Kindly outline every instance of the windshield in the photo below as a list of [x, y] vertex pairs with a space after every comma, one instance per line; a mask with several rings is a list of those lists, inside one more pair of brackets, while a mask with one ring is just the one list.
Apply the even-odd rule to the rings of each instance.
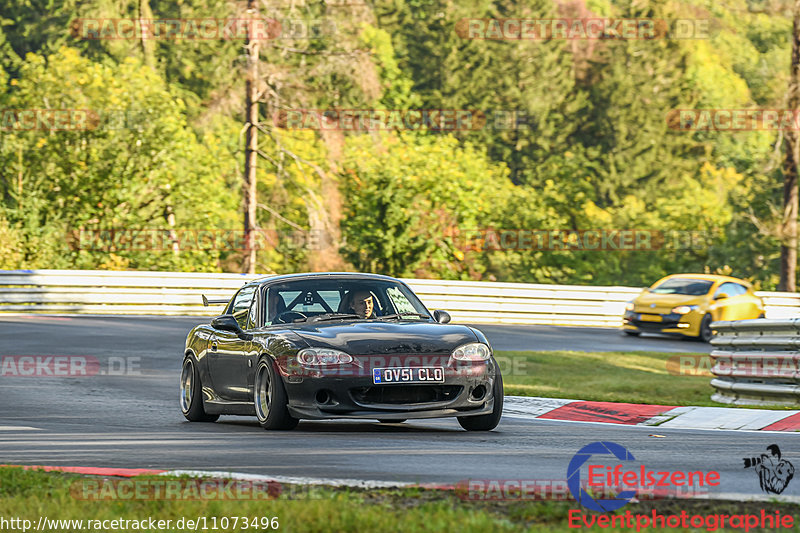
[[325, 278], [317, 279], [293, 280], [270, 285], [265, 294], [266, 325], [305, 322], [315, 322], [339, 320], [432, 320], [430, 313], [416, 296], [405, 286], [395, 282], [383, 280], [361, 280]]
[[697, 296], [707, 294], [711, 288], [714, 282], [709, 280], [703, 280], [687, 278], [672, 278], [648, 290], [656, 294], [669, 294], [692, 295]]

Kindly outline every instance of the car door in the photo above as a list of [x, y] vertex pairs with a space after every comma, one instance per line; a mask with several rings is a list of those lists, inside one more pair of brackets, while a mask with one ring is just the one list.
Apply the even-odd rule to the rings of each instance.
[[734, 306], [732, 316], [735, 316], [734, 320], [741, 320], [758, 318], [761, 313], [761, 308], [757, 299], [749, 292], [746, 286], [736, 283], [732, 283], [738, 292], [733, 302]]
[[[718, 316], [717, 320], [739, 320], [745, 318], [749, 318], [748, 310], [750, 301], [744, 296], [746, 293], [746, 288], [738, 283], [730, 282], [723, 282], [714, 293], [714, 302], [711, 307], [717, 310], [716, 316]], [[722, 293], [727, 294], [727, 298], [718, 299]]]
[[[209, 364], [212, 381], [217, 394], [224, 400], [235, 401], [250, 401], [247, 383], [247, 366], [253, 343], [235, 332], [220, 330], [214, 330], [209, 349]], [[255, 313], [257, 308], [257, 300], [254, 296], [257, 286], [253, 285], [242, 288], [234, 298], [226, 313], [234, 316], [242, 330], [252, 329], [250, 318], [251, 313]]]

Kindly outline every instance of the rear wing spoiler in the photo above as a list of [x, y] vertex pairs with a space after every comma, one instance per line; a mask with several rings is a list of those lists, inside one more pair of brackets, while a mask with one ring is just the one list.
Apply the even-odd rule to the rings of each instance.
[[203, 306], [207, 307], [210, 305], [226, 304], [230, 300], [226, 299], [214, 299], [210, 300], [204, 295], [202, 295]]

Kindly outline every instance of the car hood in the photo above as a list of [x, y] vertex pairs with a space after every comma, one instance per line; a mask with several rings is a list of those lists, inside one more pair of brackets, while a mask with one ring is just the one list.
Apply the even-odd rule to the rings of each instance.
[[704, 302], [706, 297], [705, 295], [697, 296], [691, 295], [669, 294], [660, 294], [645, 292], [634, 300], [635, 310], [641, 312], [645, 312], [651, 309], [658, 312], [668, 312], [674, 307], [680, 305], [698, 305]]
[[341, 322], [312, 325], [305, 325], [301, 328], [293, 329], [293, 333], [300, 337], [312, 347], [327, 347], [337, 349], [353, 355], [429, 354], [437, 354], [448, 355], [457, 347], [463, 344], [479, 341], [477, 337], [468, 326], [422, 322], [388, 322], [369, 321], [365, 322]]

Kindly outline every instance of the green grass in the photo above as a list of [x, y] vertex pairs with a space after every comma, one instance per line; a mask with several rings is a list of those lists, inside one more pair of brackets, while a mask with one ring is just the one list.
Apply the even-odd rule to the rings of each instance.
[[[711, 374], [706, 372], [699, 376], [676, 375], [677, 364], [674, 359], [668, 370], [667, 361], [677, 356], [702, 355], [646, 352], [612, 352], [594, 353], [563, 351], [535, 352], [527, 351], [496, 351], [495, 356], [500, 364], [503, 375], [506, 395], [534, 396], [616, 402], [659, 404], [663, 405], [730, 406], [711, 401], [710, 397], [714, 390], [710, 384]], [[763, 408], [780, 409], [793, 409], [790, 407], [773, 406]]]
[[[214, 517], [245, 517], [249, 518], [278, 517], [279, 531], [304, 532], [458, 532], [576, 531], [568, 527], [568, 513], [579, 508], [573, 501], [530, 501], [524, 502], [463, 500], [451, 491], [417, 489], [355, 489], [284, 487], [283, 496], [268, 501], [238, 500], [168, 501], [164, 500], [88, 501], [76, 498], [70, 488], [87, 480], [95, 481], [100, 478], [0, 467], [0, 517], [6, 519], [14, 517], [26, 518], [36, 524], [40, 516], [56, 519], [109, 520], [117, 519], [138, 520], [150, 518], [176, 521], [182, 518], [206, 517], [208, 525]], [[667, 500], [627, 504], [618, 514], [626, 512], [648, 514], [655, 510], [662, 514], [699, 513], [739, 514], [780, 511], [783, 515], [800, 516], [800, 505], [771, 503]], [[271, 531], [263, 528], [241, 529], [217, 528], [216, 531]], [[71, 528], [51, 529], [55, 533], [87, 530]], [[603, 516], [586, 511], [587, 518]], [[294, 495], [294, 499], [288, 499], [285, 494]], [[173, 528], [166, 531], [186, 531]]]

